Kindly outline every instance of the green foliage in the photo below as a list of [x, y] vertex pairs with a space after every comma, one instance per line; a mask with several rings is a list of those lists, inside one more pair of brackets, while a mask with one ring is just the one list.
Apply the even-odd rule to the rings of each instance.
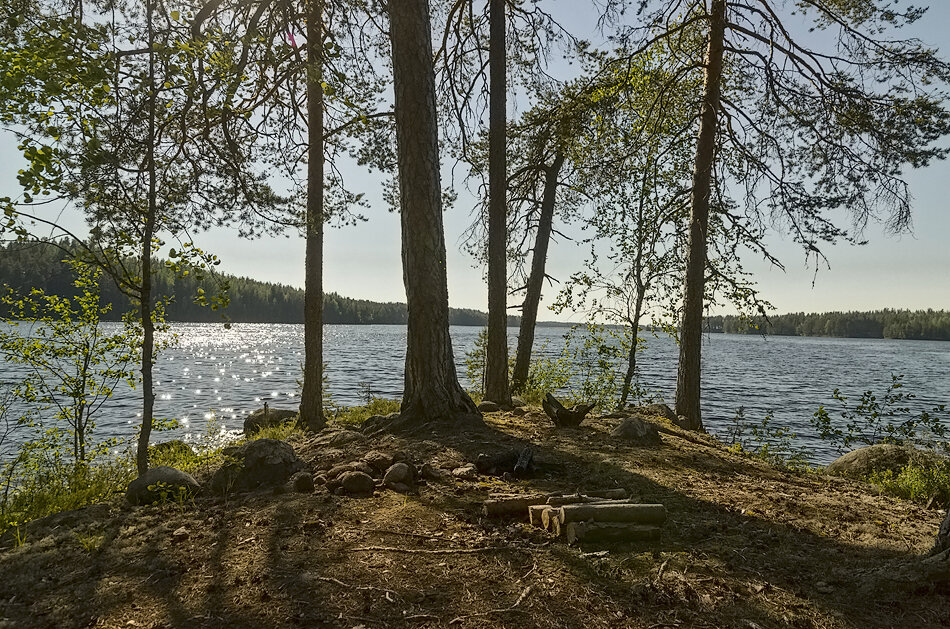
[[901, 470], [899, 474], [895, 474], [892, 469], [871, 474], [866, 480], [880, 487], [886, 494], [913, 501], [926, 504], [934, 504], [946, 507], [950, 504], [950, 460], [944, 459], [934, 464], [924, 465], [912, 462]]
[[910, 414], [910, 408], [906, 405], [917, 396], [903, 391], [903, 375], [892, 374], [892, 381], [881, 400], [870, 390], [864, 392], [854, 408], [836, 387], [832, 395], [840, 404], [841, 409], [838, 415], [843, 422], [833, 419], [831, 414], [823, 405], [815, 412], [811, 422], [821, 438], [832, 443], [839, 453], [849, 450], [853, 444], [873, 445], [879, 443], [906, 444], [917, 444], [932, 448], [940, 447], [947, 451], [948, 424], [940, 417], [946, 413], [946, 408], [943, 404], [933, 408], [931, 412], [923, 411], [915, 416]]
[[401, 407], [401, 401], [383, 398], [374, 396], [368, 404], [362, 406], [346, 407], [340, 407], [333, 415], [327, 418], [332, 422], [340, 424], [351, 425], [359, 425], [372, 415], [387, 415], [393, 413], [399, 412]]
[[[72, 266], [76, 274], [74, 285], [80, 294], [72, 300], [33, 289], [27, 296], [17, 297], [10, 288], [0, 299], [10, 310], [10, 319], [3, 319], [4, 328], [0, 330], [0, 352], [6, 360], [26, 366], [28, 372], [25, 378], [13, 388], [13, 395], [42, 416], [52, 409], [54, 419], [68, 427], [75, 463], [85, 463], [95, 456], [96, 450], [88, 448], [95, 425], [95, 414], [111, 396], [116, 385], [123, 380], [134, 386], [135, 374], [128, 367], [135, 357], [134, 351], [138, 338], [136, 331], [128, 327], [115, 334], [105, 334], [99, 322], [112, 306], [100, 306], [99, 289], [100, 272], [73, 261]], [[110, 441], [96, 445], [99, 450], [115, 444]], [[47, 425], [48, 431], [57, 429]]]
[[809, 463], [806, 449], [795, 444], [797, 434], [792, 432], [787, 426], [774, 426], [772, 410], [767, 411], [762, 420], [756, 422], [745, 419], [745, 407], [738, 407], [728, 434], [728, 442], [733, 452], [750, 456], [763, 461], [775, 467], [793, 469], [809, 469]]

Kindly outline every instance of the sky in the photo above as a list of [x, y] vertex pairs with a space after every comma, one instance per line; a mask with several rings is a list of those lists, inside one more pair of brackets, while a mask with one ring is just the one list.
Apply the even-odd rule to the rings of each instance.
[[[763, 297], [771, 302], [778, 313], [891, 308], [950, 309], [950, 162], [941, 161], [907, 175], [913, 197], [913, 230], [907, 234], [889, 235], [882, 226], [871, 222], [863, 234], [868, 244], [861, 246], [840, 245], [824, 249], [828, 265], [807, 261], [800, 248], [780, 233], [769, 234], [768, 245], [786, 267], [783, 271], [751, 255], [742, 260], [746, 270], [752, 272]], [[398, 214], [387, 211], [381, 199], [381, 183], [375, 178], [355, 172], [350, 187], [365, 192], [374, 206], [366, 213], [370, 220], [351, 227], [328, 229], [325, 242], [324, 278], [325, 290], [349, 297], [379, 301], [405, 301], [400, 255]], [[196, 244], [222, 258], [221, 270], [235, 275], [302, 287], [304, 275], [304, 240], [297, 235], [242, 241], [233, 230], [220, 229], [195, 236]], [[482, 271], [462, 249], [462, 235], [472, 220], [473, 197], [465, 191], [463, 182], [455, 182], [460, 193], [459, 201], [444, 214], [450, 304], [454, 307], [487, 310], [487, 294]], [[950, 0], [931, 1], [928, 16], [902, 35], [912, 35], [941, 50], [945, 59], [950, 56]], [[547, 273], [562, 280], [581, 267], [585, 248], [576, 241], [560, 239], [551, 245]], [[15, 174], [21, 163], [12, 134], [0, 134], [0, 196], [20, 196]], [[590, 26], [592, 12], [584, 2], [561, 3], [562, 19], [578, 31]], [[557, 314], [545, 309], [552, 303], [559, 287], [546, 287], [539, 319], [583, 321], [583, 314], [566, 312]], [[521, 297], [509, 297], [510, 307]]]

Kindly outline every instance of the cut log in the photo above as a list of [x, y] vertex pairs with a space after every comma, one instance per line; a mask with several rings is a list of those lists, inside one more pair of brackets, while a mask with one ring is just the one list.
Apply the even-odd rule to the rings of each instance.
[[528, 508], [533, 505], [543, 505], [547, 498], [542, 494], [533, 494], [486, 500], [483, 504], [483, 512], [486, 517], [512, 517], [525, 518], [528, 514]]
[[546, 528], [543, 522], [543, 512], [552, 508], [547, 505], [532, 505], [528, 507], [529, 519], [530, 524], [534, 526]]
[[611, 503], [632, 502], [625, 499], [622, 500], [611, 498], [598, 497], [582, 494], [572, 494], [568, 495], [548, 497], [547, 505], [558, 507], [571, 504], [604, 503]]
[[560, 519], [559, 509], [548, 507], [541, 511], [541, 519], [543, 528], [549, 531], [554, 531], [554, 523], [559, 523]]
[[614, 488], [612, 489], [596, 490], [577, 492], [579, 493], [591, 497], [613, 499], [622, 499], [627, 497], [627, 491], [622, 488]]
[[620, 522], [658, 525], [663, 523], [666, 518], [666, 508], [661, 504], [635, 504], [610, 502], [612, 503], [597, 503], [566, 505], [559, 509], [559, 519], [562, 524], [592, 520], [596, 522]]
[[603, 543], [612, 542], [653, 541], [659, 539], [661, 531], [660, 527], [651, 525], [635, 524], [623, 522], [570, 522], [563, 526], [565, 537], [568, 544], [573, 544], [583, 542], [598, 542]]

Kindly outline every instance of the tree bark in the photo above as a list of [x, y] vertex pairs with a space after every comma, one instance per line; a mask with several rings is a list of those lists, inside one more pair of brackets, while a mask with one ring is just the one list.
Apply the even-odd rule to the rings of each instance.
[[155, 48], [153, 25], [153, 8], [151, 2], [146, 2], [146, 13], [149, 55], [148, 78], [148, 139], [146, 149], [146, 165], [148, 182], [146, 215], [141, 244], [141, 274], [142, 272], [139, 312], [143, 330], [141, 364], [143, 401], [142, 421], [137, 446], [136, 461], [137, 471], [140, 477], [147, 472], [149, 464], [148, 450], [153, 419], [155, 397], [153, 384], [154, 328], [152, 301], [152, 240], [155, 232], [157, 212], [157, 177], [155, 161], [156, 127]]
[[645, 289], [642, 284], [637, 286], [637, 295], [633, 317], [629, 322], [631, 329], [632, 337], [631, 346], [628, 355], [628, 364], [622, 385], [621, 396], [618, 403], [617, 409], [622, 410], [625, 406], [629, 397], [633, 377], [636, 371], [636, 361], [638, 350], [638, 341], [639, 323], [642, 316], [643, 303], [645, 299]]
[[689, 429], [703, 431], [700, 403], [701, 395], [701, 354], [708, 220], [710, 204], [712, 172], [714, 165], [723, 60], [726, 0], [713, 0], [709, 17], [708, 44], [705, 63], [703, 99], [694, 165], [689, 232], [689, 244], [684, 292], [684, 309], [680, 332], [680, 349], [676, 396], [676, 414], [687, 417]]
[[527, 382], [539, 306], [545, 273], [546, 258], [552, 230], [558, 180], [565, 158], [562, 154], [557, 153], [553, 162], [546, 170], [544, 188], [538, 226], [532, 258], [532, 264], [523, 304], [515, 364], [512, 377], [512, 391], [522, 392]]
[[472, 400], [458, 383], [449, 331], [446, 256], [442, 215], [434, 76], [428, 0], [403, 0], [390, 5], [390, 27], [394, 80], [395, 115], [400, 196], [403, 272], [408, 308], [407, 347], [404, 390], [401, 411], [401, 422], [453, 421], [481, 417]]
[[488, 274], [488, 326], [486, 350], [485, 385], [485, 399], [504, 405], [509, 404], [511, 397], [508, 380], [507, 313], [507, 193], [506, 110], [506, 63], [505, 0], [490, 0], [490, 35], [489, 58], [490, 69], [489, 150]]
[[323, 0], [308, 0], [307, 36], [308, 60], [307, 75], [308, 157], [308, 173], [306, 222], [305, 286], [305, 317], [304, 322], [305, 352], [303, 384], [300, 408], [300, 422], [309, 430], [318, 431], [326, 425], [323, 409], [322, 387], [323, 383], [323, 266], [324, 210], [324, 96], [322, 84], [323, 44]]

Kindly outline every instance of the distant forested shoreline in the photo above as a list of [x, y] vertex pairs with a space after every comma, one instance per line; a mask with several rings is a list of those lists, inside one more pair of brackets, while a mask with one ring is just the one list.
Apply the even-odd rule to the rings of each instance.
[[[178, 322], [220, 322], [224, 320], [240, 323], [304, 323], [304, 291], [291, 286], [220, 274], [213, 278], [209, 275], [199, 278], [193, 273], [183, 279], [161, 263], [152, 280], [157, 296], [171, 298], [166, 310], [166, 320]], [[70, 266], [63, 261], [72, 245], [65, 241], [56, 246], [45, 243], [22, 243], [13, 242], [0, 247], [0, 286], [8, 286], [21, 295], [36, 287], [49, 294], [73, 297], [77, 291], [73, 285], [74, 276]], [[407, 324], [407, 307], [405, 303], [382, 303], [345, 297], [335, 293], [326, 293], [324, 299], [324, 322], [330, 324]], [[107, 277], [101, 279], [101, 299], [103, 304], [112, 304], [114, 309], [103, 319], [118, 320], [131, 307], [129, 301]], [[486, 326], [487, 314], [477, 310], [451, 308], [450, 325]], [[216, 310], [194, 303], [200, 288], [208, 295], [217, 293], [222, 282], [227, 284], [228, 308]], [[519, 317], [511, 316], [509, 326], [519, 326]], [[0, 303], [0, 316], [7, 316], [9, 310]], [[554, 322], [538, 325], [560, 325]]]
[[942, 310], [915, 310], [884, 309], [864, 312], [853, 311], [845, 312], [806, 313], [802, 312], [777, 315], [755, 319], [751, 322], [736, 316], [714, 316], [706, 318], [706, 330], [713, 333], [856, 338], [878, 338], [920, 340], [950, 340], [950, 312]]

